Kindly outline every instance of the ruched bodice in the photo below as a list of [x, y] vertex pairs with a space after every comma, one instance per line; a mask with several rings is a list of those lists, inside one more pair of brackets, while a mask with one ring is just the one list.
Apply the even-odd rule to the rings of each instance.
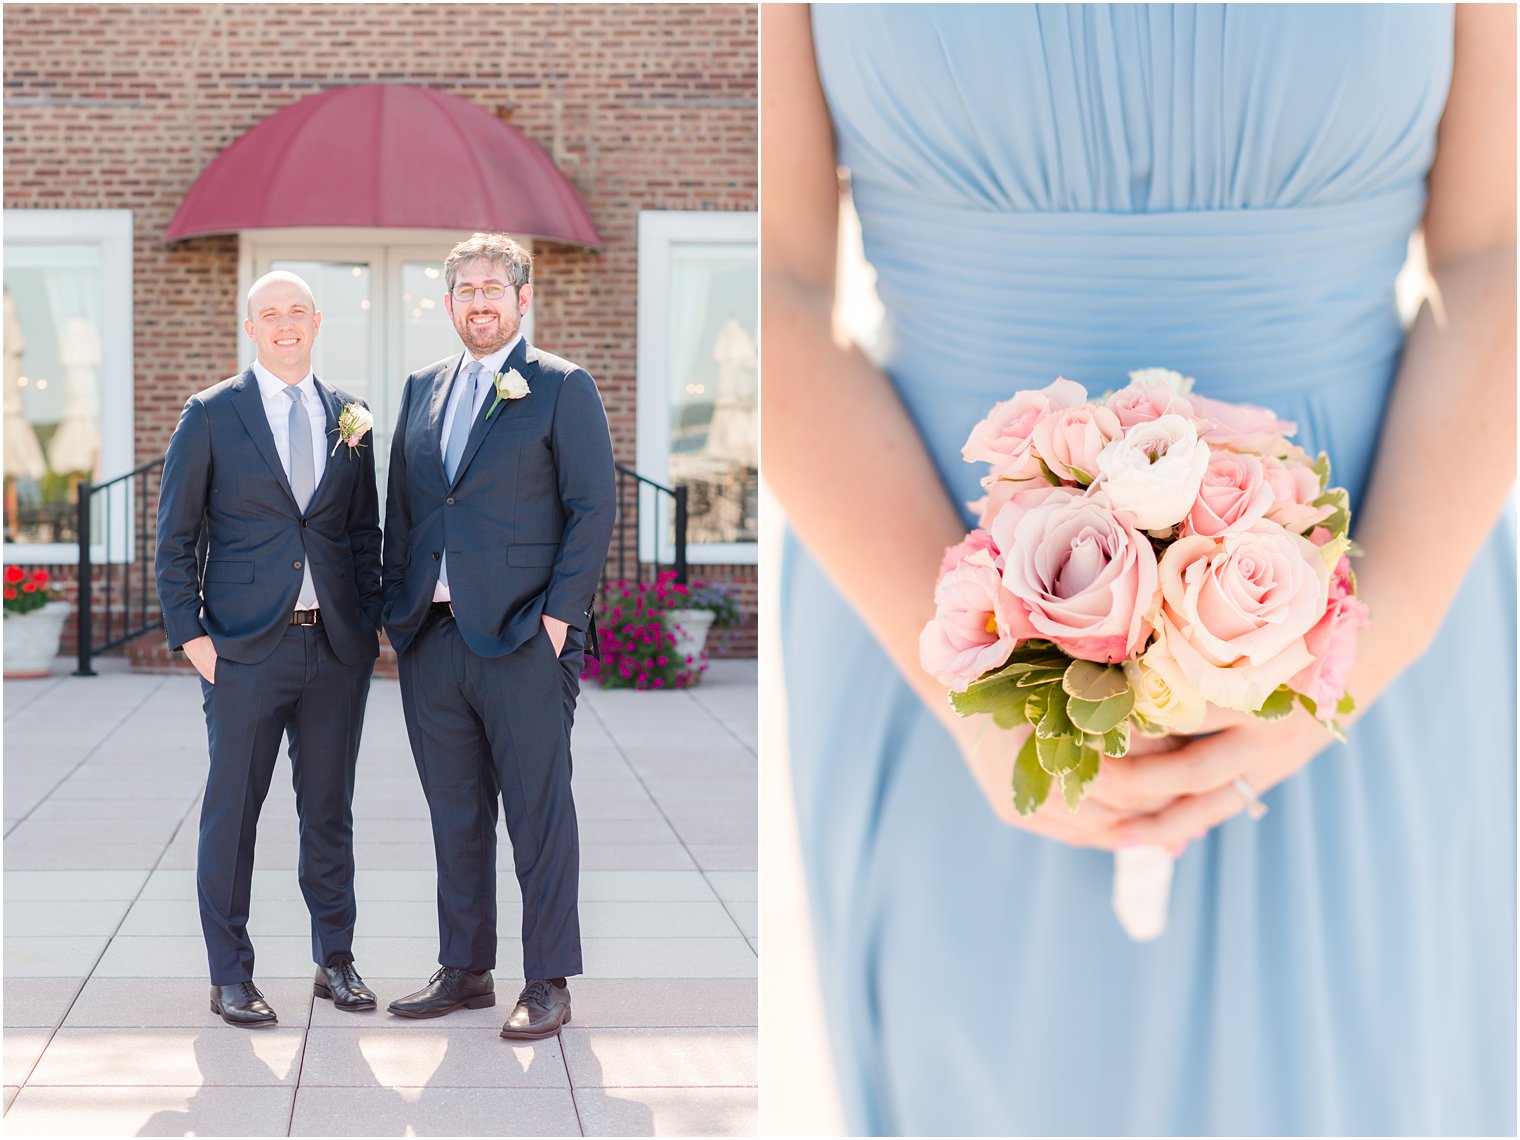
[[[838, 1065], [852, 1124], [862, 1132], [1092, 1134], [1514, 1134], [1514, 733], [1511, 715], [1515, 686], [1513, 517], [1475, 562], [1435, 645], [1336, 746], [1268, 793], [1269, 817], [1223, 824], [1179, 861], [1169, 931], [1149, 946], [1128, 943], [1108, 909], [1111, 857], [1034, 837], [994, 820], [951, 744], [817, 566], [792, 544], [783, 563], [783, 648], [799, 814]], [[885, 313], [880, 359], [955, 502], [976, 498], [978, 471], [959, 457], [968, 432], [995, 401], [1063, 375], [1099, 393], [1152, 365], [1192, 374], [1205, 394], [1266, 405], [1299, 424], [1301, 444], [1330, 454], [1336, 480], [1362, 500], [1404, 342], [1393, 285], [1420, 217], [1452, 69], [1453, 9], [1420, 5], [813, 5], [818, 69]], [[1460, 768], [1460, 782], [1430, 779], [1432, 763]]]

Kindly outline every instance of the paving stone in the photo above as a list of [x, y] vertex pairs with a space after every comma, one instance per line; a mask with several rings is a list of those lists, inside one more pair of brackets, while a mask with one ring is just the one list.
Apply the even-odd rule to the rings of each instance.
[[43, 1053], [54, 1033], [51, 1028], [25, 1029], [7, 1029], [3, 1036], [3, 1078], [6, 1085], [19, 1086], [29, 1078], [36, 1063]]
[[690, 1028], [633, 1029], [577, 1029], [573, 1024], [561, 1033], [573, 1087], [635, 1087], [752, 1086], [757, 1082], [757, 1032], [753, 1029]]
[[581, 1132], [570, 1090], [557, 1088], [324, 1088], [303, 1084], [296, 1094], [291, 1136], [580, 1136]]
[[203, 1087], [64, 1088], [30, 1085], [19, 1096], [6, 1114], [6, 1130], [16, 1136], [106, 1137], [115, 1136], [284, 1136], [288, 1132], [294, 1089], [273, 1087]]
[[[388, 1017], [387, 1021], [361, 1028], [312, 1027], [301, 1075], [302, 1085], [340, 1087], [569, 1088], [566, 1067], [557, 1038], [527, 1044], [511, 1044], [497, 1034], [474, 1026], [452, 1027]], [[505, 1013], [495, 1022], [498, 1029]]]
[[202, 1028], [59, 1029], [26, 1085], [115, 1086], [135, 1087], [157, 1085], [196, 1087], [211, 1085], [250, 1087], [295, 1084], [305, 1032], [302, 1028], [277, 1027], [248, 1030], [218, 1022]]
[[[90, 979], [79, 993], [63, 1024], [70, 1029], [97, 1028], [137, 1029], [158, 1028], [206, 1029], [224, 1024], [209, 1010], [209, 984], [204, 967], [198, 976], [179, 978], [116, 978], [96, 976]], [[258, 987], [277, 1014], [281, 1028], [304, 1028], [310, 1020], [313, 999], [311, 977], [285, 979], [257, 977]]]
[[4, 982], [4, 1021], [6, 1031], [24, 1028], [54, 1028], [62, 1022], [66, 1013], [78, 994], [84, 981], [83, 977], [49, 977], [41, 978], [7, 977]]
[[575, 1098], [585, 1136], [755, 1136], [759, 1134], [758, 1094], [756, 1088], [575, 1088]]

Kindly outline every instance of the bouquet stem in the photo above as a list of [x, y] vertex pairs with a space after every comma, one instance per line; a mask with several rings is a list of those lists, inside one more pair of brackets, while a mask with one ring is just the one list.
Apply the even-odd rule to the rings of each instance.
[[1142, 846], [1115, 851], [1112, 908], [1126, 934], [1136, 942], [1152, 941], [1164, 933], [1167, 923], [1175, 861], [1167, 849], [1151, 846]]

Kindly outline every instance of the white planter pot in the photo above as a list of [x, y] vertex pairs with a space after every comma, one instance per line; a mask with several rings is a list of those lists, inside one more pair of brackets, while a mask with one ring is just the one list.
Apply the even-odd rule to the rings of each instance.
[[5, 678], [10, 679], [47, 677], [51, 672], [53, 661], [58, 652], [63, 624], [73, 608], [69, 602], [53, 601], [38, 610], [23, 614], [7, 614], [3, 621], [3, 666]]
[[701, 609], [674, 609], [666, 612], [664, 620], [667, 628], [676, 638], [674, 652], [677, 658], [692, 657], [694, 665], [698, 660], [715, 617], [711, 610]]

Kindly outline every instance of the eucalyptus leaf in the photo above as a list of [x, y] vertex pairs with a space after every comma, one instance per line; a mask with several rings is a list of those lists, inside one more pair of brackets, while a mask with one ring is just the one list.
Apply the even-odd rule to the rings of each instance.
[[1260, 709], [1256, 711], [1255, 715], [1264, 720], [1275, 721], [1287, 716], [1291, 713], [1296, 699], [1296, 694], [1285, 686], [1279, 686], [1266, 700]]
[[1129, 749], [1131, 740], [1131, 732], [1130, 723], [1128, 718], [1103, 735], [1103, 751], [1106, 756], [1122, 757], [1126, 755]]
[[996, 715], [1011, 707], [1019, 709], [1020, 715], [1029, 690], [1019, 688], [1010, 681], [999, 679], [992, 682], [975, 682], [963, 693], [950, 693], [950, 702], [959, 716], [970, 716], [984, 714]]
[[1090, 734], [1103, 735], [1127, 719], [1134, 706], [1134, 694], [1127, 689], [1122, 693], [1103, 701], [1092, 701], [1071, 697], [1068, 702], [1068, 715], [1073, 724]]
[[1075, 659], [1066, 667], [1062, 680], [1063, 687], [1070, 696], [1091, 702], [1100, 702], [1130, 691], [1129, 685], [1122, 668], [1080, 659]]
[[1036, 732], [1035, 736], [1038, 760], [1041, 766], [1052, 775], [1060, 775], [1074, 768], [1080, 763], [1084, 749], [1080, 736], [1068, 736], [1042, 737]]
[[1019, 676], [1015, 683], [1021, 687], [1029, 687], [1040, 686], [1055, 682], [1060, 682], [1064, 673], [1064, 669], [1034, 669]]
[[1083, 746], [1080, 750], [1080, 759], [1076, 766], [1062, 775], [1062, 789], [1069, 811], [1076, 812], [1088, 786], [1097, 775], [1100, 769], [1101, 757], [1097, 749]]
[[1036, 725], [1036, 734], [1042, 737], [1051, 738], [1062, 736], [1079, 736], [1079, 732], [1070, 719], [1067, 710], [1068, 702], [1064, 693], [1056, 686], [1051, 686], [1048, 702], [1041, 718]]
[[1031, 734], [1017, 754], [1012, 775], [1012, 791], [1015, 810], [1021, 815], [1029, 815], [1036, 811], [1044, 801], [1050, 789], [1052, 777], [1039, 763], [1036, 748], [1036, 736]]

